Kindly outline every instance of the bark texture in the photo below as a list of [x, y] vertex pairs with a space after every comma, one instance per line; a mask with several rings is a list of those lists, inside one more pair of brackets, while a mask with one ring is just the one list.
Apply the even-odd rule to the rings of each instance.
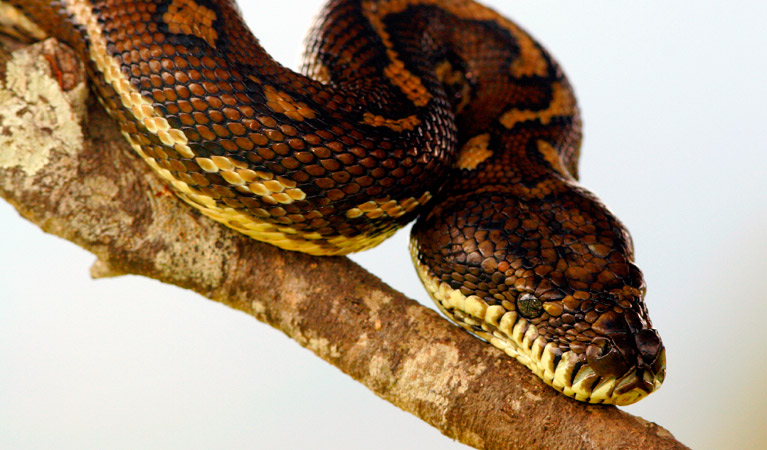
[[612, 407], [581, 404], [552, 390], [519, 363], [452, 325], [433, 311], [402, 295], [344, 257], [316, 257], [282, 250], [249, 239], [210, 220], [180, 202], [125, 143], [116, 126], [92, 97], [88, 98], [82, 70], [67, 49], [50, 40], [18, 50], [11, 55], [0, 86], [0, 194], [26, 218], [46, 231], [73, 242], [98, 256], [91, 273], [96, 277], [135, 273], [177, 285], [244, 312], [280, 330], [390, 402], [424, 420], [448, 436], [479, 449], [687, 449], [660, 426]]

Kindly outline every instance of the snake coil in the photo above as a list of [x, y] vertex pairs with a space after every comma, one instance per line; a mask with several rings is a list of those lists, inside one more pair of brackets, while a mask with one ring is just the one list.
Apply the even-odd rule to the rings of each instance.
[[248, 29], [231, 0], [7, 0], [47, 33], [71, 45], [87, 64], [93, 88], [134, 149], [183, 199], [206, 215], [252, 237], [287, 249], [322, 255], [343, 254], [373, 247], [419, 215], [412, 232], [411, 251], [419, 276], [440, 309], [453, 321], [517, 359], [556, 389], [573, 398], [594, 403], [631, 404], [657, 389], [665, 376], [665, 349], [646, 312], [644, 278], [634, 263], [632, 243], [627, 230], [599, 200], [576, 181], [581, 132], [579, 113], [569, 81], [546, 50], [514, 23], [472, 0], [330, 0], [309, 38], [303, 75], [282, 67], [269, 56]]

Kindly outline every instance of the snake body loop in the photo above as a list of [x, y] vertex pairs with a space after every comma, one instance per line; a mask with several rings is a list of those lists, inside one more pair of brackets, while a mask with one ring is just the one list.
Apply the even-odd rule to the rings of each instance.
[[632, 241], [626, 229], [599, 200], [576, 181], [581, 122], [571, 86], [551, 55], [516, 24], [471, 0], [330, 0], [311, 33], [302, 75], [281, 66], [270, 57], [247, 28], [233, 2], [226, 0], [9, 0], [44, 31], [71, 45], [87, 63], [94, 89], [135, 150], [188, 203], [209, 216], [245, 234], [283, 248], [315, 254], [343, 254], [375, 246], [400, 227], [420, 215], [412, 233], [411, 253], [419, 275], [440, 309], [455, 322], [513, 356], [556, 389], [583, 402], [626, 404], [635, 402], [659, 387], [665, 374], [665, 351], [644, 306], [645, 281], [633, 261]]

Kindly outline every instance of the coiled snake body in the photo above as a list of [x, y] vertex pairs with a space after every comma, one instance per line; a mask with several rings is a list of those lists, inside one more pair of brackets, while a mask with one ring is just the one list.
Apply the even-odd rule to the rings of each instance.
[[420, 214], [412, 233], [411, 252], [420, 277], [441, 310], [455, 322], [519, 360], [557, 390], [584, 402], [626, 404], [635, 402], [659, 387], [665, 374], [665, 350], [646, 313], [643, 276], [634, 263], [629, 232], [595, 197], [576, 182], [580, 132], [579, 114], [570, 85], [552, 57], [519, 26], [472, 0], [330, 0], [311, 34], [303, 76], [279, 65], [263, 50], [230, 0], [9, 0], [43, 30], [71, 45], [87, 63], [95, 91], [134, 149], [187, 202], [209, 216], [245, 234], [283, 248], [315, 254], [343, 254], [372, 247]]

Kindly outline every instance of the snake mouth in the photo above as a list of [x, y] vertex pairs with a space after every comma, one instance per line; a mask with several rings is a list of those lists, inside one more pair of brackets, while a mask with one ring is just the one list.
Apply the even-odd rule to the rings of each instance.
[[477, 296], [467, 296], [430, 275], [428, 268], [421, 264], [413, 251], [413, 259], [419, 276], [430, 295], [442, 312], [453, 321], [471, 333], [487, 341], [527, 367], [547, 384], [564, 394], [579, 401], [597, 404], [629, 405], [637, 402], [659, 388], [665, 377], [665, 349], [660, 348], [652, 362], [647, 364], [641, 360], [633, 365], [626, 365], [618, 370], [604, 370], [599, 363], [592, 364], [595, 358], [569, 350], [564, 352], [554, 343], [539, 335], [537, 327], [525, 318], [499, 305], [489, 305]]

